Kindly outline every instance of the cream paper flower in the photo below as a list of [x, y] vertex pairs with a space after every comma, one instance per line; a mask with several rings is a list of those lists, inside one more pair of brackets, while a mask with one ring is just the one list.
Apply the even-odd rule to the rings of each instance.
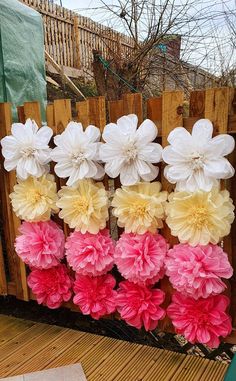
[[119, 188], [118, 188], [115, 193], [112, 203], [113, 208], [113, 215], [117, 217], [117, 225], [125, 228], [125, 233], [134, 233], [143, 234], [148, 231], [155, 233], [157, 229], [163, 227], [163, 220], [165, 217], [165, 209], [167, 197], [167, 191], [161, 191], [161, 186], [160, 182], [146, 183], [142, 182], [132, 186]]
[[98, 128], [94, 126], [88, 126], [84, 132], [82, 123], [70, 122], [63, 133], [55, 137], [54, 141], [57, 147], [53, 149], [51, 156], [52, 160], [56, 162], [55, 171], [58, 176], [62, 178], [69, 178], [66, 184], [70, 187], [79, 180], [86, 178], [101, 179], [105, 173], [104, 168], [98, 163], [99, 157], [99, 148], [102, 143], [99, 142], [100, 138], [100, 132]]
[[170, 145], [164, 148], [162, 155], [164, 161], [168, 164], [165, 169], [164, 175], [170, 183], [176, 183], [176, 190], [193, 192], [199, 189], [206, 191], [210, 191], [213, 186], [217, 186], [218, 180], [230, 178], [234, 175], [234, 169], [225, 157], [234, 150], [234, 140], [230, 135], [222, 134], [212, 138], [213, 128], [212, 123], [206, 119], [201, 119], [194, 124], [191, 135], [185, 128], [181, 127], [176, 128], [169, 134], [168, 139]]
[[50, 155], [51, 150], [48, 145], [53, 133], [52, 129], [46, 126], [39, 128], [38, 127], [34, 120], [28, 119], [25, 124], [19, 123], [14, 123], [11, 129], [12, 135], [4, 137], [1, 141], [2, 149], [2, 153], [5, 159], [4, 164], [4, 168], [8, 171], [16, 169], [17, 177], [22, 180], [26, 180], [29, 176], [40, 177], [47, 172], [48, 172], [49, 168], [48, 164], [51, 160]]
[[79, 231], [83, 234], [87, 232], [94, 234], [96, 234], [102, 229], [106, 228], [106, 222], [109, 218], [108, 209], [108, 196], [103, 183], [87, 179], [79, 181], [71, 187], [67, 186], [63, 186], [61, 190], [58, 192], [59, 198], [57, 205], [61, 210], [58, 217], [62, 218], [69, 226], [69, 227]]
[[13, 210], [17, 216], [23, 220], [31, 222], [48, 221], [50, 218], [52, 213], [57, 213], [60, 209], [55, 205], [58, 199], [57, 192], [56, 183], [53, 175], [48, 174], [38, 178], [30, 176], [25, 180], [19, 180], [17, 184], [13, 187], [14, 191], [9, 195], [12, 204]]
[[102, 136], [105, 142], [100, 149], [100, 157], [103, 162], [105, 162], [105, 171], [110, 177], [114, 178], [120, 175], [121, 184], [127, 186], [136, 184], [141, 179], [145, 181], [152, 181], [157, 177], [159, 169], [151, 163], [157, 163], [161, 161], [162, 147], [158, 144], [153, 142], [157, 135], [157, 129], [154, 123], [150, 120], [146, 119], [137, 130], [138, 120], [136, 115], [131, 114], [131, 115], [124, 116], [117, 120], [117, 124], [111, 123], [106, 126]]
[[199, 191], [192, 193], [181, 191], [183, 192], [174, 192], [169, 195], [169, 201], [166, 207], [166, 222], [170, 229], [173, 236], [177, 236], [181, 243], [187, 243], [192, 246], [201, 245], [207, 245], [208, 243], [217, 244], [221, 239], [229, 234], [232, 223], [234, 219], [234, 206], [232, 200], [229, 196], [229, 192], [225, 190], [221, 191], [214, 187], [210, 192]]

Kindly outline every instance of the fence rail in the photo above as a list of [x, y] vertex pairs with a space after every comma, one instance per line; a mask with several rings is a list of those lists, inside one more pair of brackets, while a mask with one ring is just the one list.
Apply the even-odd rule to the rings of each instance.
[[[123, 115], [131, 113], [137, 114], [140, 122], [146, 116], [155, 122], [159, 131], [158, 138], [164, 147], [167, 143], [167, 137], [171, 130], [178, 126], [185, 126], [189, 131], [197, 120], [203, 117], [209, 118], [213, 122], [215, 134], [226, 133], [236, 136], [236, 89], [226, 88], [214, 88], [192, 92], [190, 96], [189, 116], [184, 117], [183, 112], [184, 93], [180, 91], [168, 91], [163, 93], [162, 97], [150, 98], [144, 103], [141, 94], [125, 94], [121, 100], [106, 102], [104, 97], [94, 97], [76, 104], [77, 121], [82, 122], [85, 127], [89, 124], [97, 125], [102, 131], [107, 121], [113, 122]], [[20, 221], [12, 211], [9, 198], [9, 194], [12, 190], [16, 180], [15, 174], [6, 172], [3, 168], [3, 158], [1, 158], [1, 177], [0, 190], [1, 194], [2, 228], [3, 233], [1, 238], [0, 253], [0, 295], [16, 295], [18, 299], [28, 300], [34, 298], [28, 289], [26, 280], [27, 270], [14, 251], [14, 241], [17, 234]], [[48, 125], [53, 129], [55, 135], [62, 132], [72, 118], [71, 109], [71, 101], [67, 99], [59, 99], [48, 105], [46, 112]], [[18, 108], [19, 121], [24, 122], [28, 116], [41, 125], [40, 107], [38, 102], [27, 102], [22, 106]], [[227, 292], [231, 300], [230, 312], [232, 316], [234, 331], [226, 340], [236, 344], [236, 279], [235, 274], [230, 282]], [[230, 261], [236, 274], [236, 223], [233, 223], [230, 235], [224, 239], [224, 247], [229, 256]], [[10, 133], [11, 123], [11, 108], [9, 103], [1, 103], [0, 108], [0, 137]], [[234, 178], [226, 181], [224, 185], [230, 190], [231, 196], [236, 204], [236, 182]], [[164, 278], [161, 282], [161, 287], [166, 293], [166, 305], [170, 300], [172, 289], [168, 280]], [[164, 177], [161, 170], [160, 179], [164, 189], [170, 192], [174, 188]], [[108, 181], [104, 182], [107, 189], [120, 187], [118, 179]], [[164, 330], [171, 329], [170, 321], [166, 318], [159, 326]], [[172, 243], [173, 239], [168, 229], [164, 228], [162, 234]], [[236, 165], [236, 151], [230, 157], [231, 165]], [[69, 302], [66, 307], [74, 308]], [[111, 221], [110, 226], [114, 226], [114, 221]], [[69, 233], [64, 225], [64, 232]], [[108, 116], [105, 112], [108, 108]]]

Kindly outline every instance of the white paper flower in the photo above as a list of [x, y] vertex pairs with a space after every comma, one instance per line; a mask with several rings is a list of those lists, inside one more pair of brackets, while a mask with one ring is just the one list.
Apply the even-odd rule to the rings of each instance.
[[51, 160], [50, 155], [51, 150], [48, 145], [53, 133], [52, 129], [46, 126], [39, 128], [38, 127], [34, 120], [28, 119], [25, 124], [19, 123], [14, 123], [11, 129], [12, 135], [4, 137], [1, 141], [2, 149], [2, 153], [5, 159], [4, 166], [7, 171], [16, 170], [17, 177], [25, 181], [29, 176], [40, 177], [49, 170], [48, 164]]
[[105, 171], [110, 177], [114, 178], [120, 175], [121, 184], [127, 186], [136, 184], [141, 179], [145, 181], [151, 181], [157, 177], [159, 170], [157, 166], [152, 165], [152, 163], [157, 163], [161, 161], [162, 147], [158, 144], [153, 142], [157, 135], [157, 129], [155, 125], [151, 120], [146, 119], [137, 130], [138, 120], [137, 115], [129, 114], [131, 115], [124, 116], [117, 120], [117, 124], [111, 123], [105, 127], [102, 137], [106, 143], [100, 148], [100, 159], [105, 162]]
[[104, 175], [105, 172], [103, 167], [98, 163], [99, 159], [99, 148], [102, 143], [99, 142], [100, 138], [100, 132], [98, 128], [94, 126], [88, 126], [84, 132], [82, 123], [70, 122], [67, 126], [64, 132], [60, 135], [55, 136], [54, 141], [57, 147], [52, 150], [51, 157], [53, 161], [58, 162], [55, 166], [55, 171], [58, 176], [62, 178], [69, 178], [66, 184], [71, 187], [76, 181], [86, 178], [101, 179]]
[[212, 187], [218, 185], [218, 180], [230, 178], [234, 175], [234, 170], [230, 163], [224, 156], [232, 152], [235, 144], [233, 139], [230, 135], [222, 134], [212, 138], [213, 126], [211, 122], [207, 119], [201, 119], [194, 124], [191, 135], [185, 128], [181, 127], [176, 128], [169, 134], [168, 139], [170, 145], [164, 148], [162, 155], [164, 161], [168, 164], [165, 169], [164, 173], [169, 182], [176, 184], [176, 190], [193, 192], [199, 189], [206, 191], [210, 191]]

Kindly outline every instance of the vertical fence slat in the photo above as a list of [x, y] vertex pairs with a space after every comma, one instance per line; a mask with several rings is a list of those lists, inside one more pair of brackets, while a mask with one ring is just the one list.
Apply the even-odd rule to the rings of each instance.
[[124, 115], [124, 107], [123, 100], [117, 100], [115, 101], [110, 101], [109, 100], [108, 105], [109, 121], [113, 123], [117, 123], [116, 122], [120, 117]]
[[101, 132], [102, 132], [106, 124], [106, 112], [105, 97], [101, 96], [97, 97], [93, 97], [88, 99], [89, 103], [89, 120], [90, 124], [92, 124], [100, 128]]
[[7, 295], [7, 282], [5, 270], [5, 263], [3, 254], [2, 239], [1, 237], [0, 242], [0, 295]]
[[[163, 93], [162, 100], [162, 145], [164, 148], [167, 144], [167, 138], [170, 132], [176, 127], [183, 125], [183, 116], [179, 111], [183, 105], [184, 97], [184, 93], [181, 91], [167, 91]], [[166, 293], [166, 298], [164, 303], [164, 307], [167, 307], [171, 300], [171, 297], [173, 290], [168, 278], [165, 276], [161, 281], [161, 289]], [[178, 242], [175, 237], [171, 236], [170, 230], [166, 224], [161, 232], [168, 242], [172, 245]], [[172, 325], [170, 320], [167, 316], [163, 321], [160, 322], [160, 326], [162, 330], [170, 330]], [[162, 176], [162, 184], [163, 190], [167, 190], [169, 193], [173, 190], [174, 186], [171, 184]]]
[[[71, 103], [70, 99], [60, 99], [54, 101], [54, 112], [55, 130], [54, 128], [55, 134], [61, 134], [65, 129], [69, 122], [72, 120]], [[63, 222], [63, 229], [66, 237], [68, 236], [70, 232], [70, 228], [67, 224]], [[65, 179], [59, 179], [60, 188], [65, 185], [66, 181]]]
[[139, 125], [143, 120], [143, 109], [142, 98], [142, 94], [138, 93], [129, 93], [123, 95], [123, 107], [124, 113], [125, 115], [132, 114], [136, 114], [138, 117]]
[[[16, 254], [15, 252], [14, 243], [15, 239], [18, 234], [18, 229], [20, 225], [21, 221], [15, 214], [12, 209], [9, 197], [9, 195], [13, 190], [13, 188], [16, 183], [16, 176], [14, 171], [9, 172], [3, 171], [3, 181], [4, 187], [2, 196], [3, 198], [3, 203], [4, 213], [6, 213], [4, 217], [3, 224], [7, 248], [9, 250], [8, 254], [9, 268], [13, 270], [14, 274], [14, 279], [10, 280], [15, 282], [16, 290], [16, 296], [20, 299], [24, 300], [28, 300], [28, 291], [26, 275], [26, 268], [24, 264]], [[11, 107], [9, 103], [0, 104], [0, 130], [1, 138], [7, 135], [11, 135], [11, 128], [12, 120]]]
[[76, 102], [76, 104], [77, 118], [78, 122], [82, 123], [83, 127], [85, 128], [90, 124], [89, 115], [89, 102], [88, 100], [84, 100], [86, 101]]
[[158, 128], [158, 135], [161, 135], [162, 131], [161, 127], [162, 117], [162, 98], [160, 97], [155, 97], [147, 100], [147, 118], [151, 120], [155, 123]]
[[205, 117], [211, 120], [214, 124], [215, 132], [227, 133], [227, 131], [229, 110], [230, 88], [214, 88], [212, 89], [206, 89], [205, 102]]
[[40, 106], [39, 102], [25, 102], [24, 105], [24, 113], [25, 119], [30, 118], [36, 122], [39, 127], [41, 127], [41, 123], [42, 123], [41, 119], [41, 115]]

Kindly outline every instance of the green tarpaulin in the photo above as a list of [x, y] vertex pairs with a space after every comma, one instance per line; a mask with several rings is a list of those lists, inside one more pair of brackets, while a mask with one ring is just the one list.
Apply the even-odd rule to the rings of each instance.
[[44, 48], [43, 25], [41, 16], [39, 13], [16, 0], [0, 0], [0, 102], [10, 102], [13, 106], [14, 119], [16, 120], [16, 107], [27, 101], [33, 101], [37, 100], [41, 103], [42, 115], [44, 120], [44, 114], [46, 99], [45, 65], [44, 52]]

